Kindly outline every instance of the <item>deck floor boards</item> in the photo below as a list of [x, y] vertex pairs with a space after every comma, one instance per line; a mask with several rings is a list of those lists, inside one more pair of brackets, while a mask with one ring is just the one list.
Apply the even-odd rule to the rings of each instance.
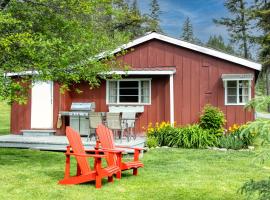
[[[33, 136], [13, 135], [2, 135], [4, 136], [0, 136], [0, 147], [26, 148], [45, 150], [60, 151], [65, 151], [67, 144], [68, 146], [68, 141], [66, 137], [67, 136]], [[120, 140], [116, 140], [116, 145], [122, 146], [137, 147], [143, 147], [145, 143], [145, 137], [137, 137], [136, 140], [131, 139], [129, 142], [124, 138], [122, 142]], [[84, 143], [85, 148], [89, 149], [93, 149], [96, 143], [95, 139], [90, 140], [86, 137], [82, 137], [83, 145]]]

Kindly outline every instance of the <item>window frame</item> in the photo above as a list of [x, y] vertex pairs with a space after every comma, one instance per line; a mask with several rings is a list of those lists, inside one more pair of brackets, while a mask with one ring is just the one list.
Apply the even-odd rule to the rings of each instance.
[[[224, 97], [225, 105], [244, 105], [248, 102], [244, 103], [240, 103], [239, 101], [240, 97], [239, 92], [239, 81], [248, 81], [248, 101], [252, 100], [251, 99], [251, 86], [252, 82], [251, 81], [253, 80], [247, 79], [249, 80], [245, 79], [226, 79], [228, 80], [224, 80]], [[228, 91], [227, 82], [229, 81], [235, 81], [237, 82], [236, 87], [237, 93], [236, 91], [237, 102], [235, 103], [228, 103], [228, 97], [227, 93], [228, 95]]]
[[[129, 79], [111, 80], [106, 80], [106, 105], [151, 105], [151, 80], [153, 79], [149, 78], [127, 78]], [[137, 81], [139, 82], [138, 87], [138, 94], [139, 102], [119, 102], [120, 98], [119, 92], [120, 90], [120, 82], [123, 81]], [[142, 103], [141, 100], [142, 95], [141, 92], [141, 82], [144, 81], [149, 81], [149, 102], [147, 103]], [[113, 81], [117, 82], [117, 102], [115, 103], [110, 103], [109, 100], [109, 91], [110, 87], [109, 85], [111, 81]]]

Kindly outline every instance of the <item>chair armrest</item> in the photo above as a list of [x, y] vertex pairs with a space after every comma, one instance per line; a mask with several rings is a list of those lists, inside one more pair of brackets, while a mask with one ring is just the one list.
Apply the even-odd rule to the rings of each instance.
[[82, 157], [86, 157], [101, 158], [106, 158], [106, 155], [102, 155], [92, 154], [83, 154], [69, 153], [65, 153], [66, 155], [70, 155]]
[[122, 146], [116, 146], [114, 147], [128, 149], [141, 150], [145, 150], [145, 148], [138, 147], [134, 147]]
[[86, 152], [104, 152], [117, 153], [121, 153], [125, 151], [125, 150], [112, 149], [102, 148], [101, 149], [95, 150], [86, 150]]

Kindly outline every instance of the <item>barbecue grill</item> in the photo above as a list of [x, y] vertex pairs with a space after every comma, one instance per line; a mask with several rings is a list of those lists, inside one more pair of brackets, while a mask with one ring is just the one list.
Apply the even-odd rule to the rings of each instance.
[[89, 112], [94, 112], [95, 110], [95, 102], [83, 103], [73, 102], [71, 105], [70, 111], [60, 111], [61, 116], [67, 116], [69, 117], [70, 125], [72, 128], [80, 133], [80, 135], [89, 135], [89, 130], [90, 132], [89, 125]]

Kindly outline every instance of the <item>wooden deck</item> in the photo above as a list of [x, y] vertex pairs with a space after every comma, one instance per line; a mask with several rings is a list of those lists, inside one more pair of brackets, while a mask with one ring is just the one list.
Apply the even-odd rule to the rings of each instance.
[[[4, 136], [0, 136], [0, 147], [26, 148], [33, 149], [43, 150], [60, 151], [65, 151], [67, 144], [68, 146], [68, 141], [66, 137], [67, 136], [35, 136], [13, 135], [2, 135]], [[128, 143], [125, 137], [122, 142], [117, 140], [116, 144], [120, 146], [139, 147], [144, 147], [145, 142], [145, 138], [143, 137], [137, 137], [136, 140], [131, 139]], [[89, 149], [93, 149], [95, 145], [96, 141], [94, 139], [90, 140], [89, 141], [86, 137], [82, 137], [83, 145], [84, 143], [85, 148]], [[126, 153], [130, 153], [132, 152], [128, 152]]]

